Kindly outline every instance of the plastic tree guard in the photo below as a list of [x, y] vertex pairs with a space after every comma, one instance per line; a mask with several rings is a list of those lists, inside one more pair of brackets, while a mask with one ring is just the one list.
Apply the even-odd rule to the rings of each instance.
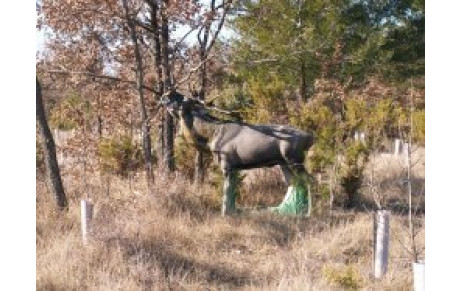
[[310, 194], [307, 187], [300, 183], [298, 183], [295, 185], [289, 186], [287, 192], [283, 201], [278, 206], [269, 208], [271, 210], [280, 214], [291, 215], [298, 215], [305, 214], [309, 216], [311, 209], [311, 199]]

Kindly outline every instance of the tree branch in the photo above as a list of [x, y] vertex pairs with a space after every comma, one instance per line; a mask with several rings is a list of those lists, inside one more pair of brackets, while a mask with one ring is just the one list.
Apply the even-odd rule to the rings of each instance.
[[180, 45], [185, 39], [186, 38], [194, 31], [198, 28], [194, 26], [187, 32], [187, 33], [183, 35], [181, 39], [177, 42], [176, 43], [174, 49], [173, 47], [173, 52], [176, 52], [178, 49]]
[[223, 13], [219, 23], [217, 29], [214, 33], [208, 46], [206, 50], [207, 53], [211, 50], [222, 28], [226, 18], [226, 15], [229, 9], [230, 9], [231, 1], [227, 2], [225, 2], [221, 5], [223, 5]]
[[154, 31], [148, 24], [143, 22], [143, 21], [136, 19], [134, 21], [136, 25], [146, 30], [151, 33], [154, 33]]
[[[136, 81], [122, 79], [122, 78], [105, 75], [100, 75], [85, 71], [78, 71], [66, 70], [60, 69], [62, 70], [46, 70], [45, 72], [52, 74], [56, 74], [69, 75], [73, 74], [78, 75], [82, 75], [94, 78], [111, 80], [111, 81], [129, 84], [132, 85], [136, 85]], [[156, 93], [158, 93], [152, 88], [144, 85], [143, 88], [151, 92]]]

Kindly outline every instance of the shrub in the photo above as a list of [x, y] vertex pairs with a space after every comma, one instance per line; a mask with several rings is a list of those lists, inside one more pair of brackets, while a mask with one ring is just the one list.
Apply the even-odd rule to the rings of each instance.
[[415, 111], [413, 115], [413, 138], [414, 142], [424, 145], [425, 143], [425, 110], [423, 109], [421, 110]]
[[359, 274], [359, 272], [353, 266], [335, 267], [327, 266], [323, 268], [323, 273], [326, 278], [328, 282], [338, 285], [346, 289], [356, 290], [360, 288], [362, 284], [362, 279]]
[[246, 117], [249, 122], [258, 123], [268, 123], [274, 120], [279, 120], [279, 117], [287, 114], [287, 108], [285, 94], [286, 84], [277, 77], [273, 76], [266, 81], [257, 80], [253, 78], [248, 81], [248, 92], [252, 99], [254, 106]]
[[[179, 135], [176, 139], [175, 143], [175, 160], [177, 165], [178, 170], [189, 179], [193, 179], [195, 168], [195, 159], [197, 150], [193, 145], [189, 144], [183, 136]], [[209, 168], [209, 166], [212, 162], [211, 155], [205, 153], [203, 156], [203, 165], [205, 170]]]
[[70, 93], [68, 97], [64, 99], [51, 109], [49, 122], [53, 128], [57, 128], [61, 130], [70, 130], [75, 128], [78, 126], [83, 124], [84, 120], [84, 114], [91, 114], [91, 108], [89, 102], [85, 101], [82, 97], [74, 93]]
[[121, 135], [103, 139], [99, 142], [98, 149], [102, 171], [113, 173], [125, 177], [127, 176], [129, 171], [134, 171], [140, 168], [143, 164], [142, 155], [142, 149], [140, 144], [134, 142], [129, 135]]
[[313, 133], [315, 137], [315, 142], [312, 149], [312, 153], [309, 158], [308, 162], [309, 170], [314, 173], [322, 172], [325, 168], [334, 163], [334, 159], [336, 158], [337, 148], [339, 145], [336, 141], [341, 140], [342, 133], [339, 122], [339, 120], [331, 109], [322, 102], [318, 102], [314, 103], [310, 103], [302, 106], [298, 114], [290, 113], [290, 123], [302, 129]]
[[[344, 102], [342, 108], [343, 112], [335, 112], [338, 108], [330, 106], [330, 100], [322, 98], [301, 106], [298, 114], [291, 114], [290, 120], [293, 125], [311, 132], [315, 135], [315, 142], [308, 160], [309, 171], [313, 173], [328, 173], [327, 169], [337, 163], [338, 169], [338, 179], [342, 188], [348, 199], [347, 204], [352, 207], [357, 199], [358, 191], [361, 186], [364, 174], [364, 170], [370, 150], [377, 144], [382, 133], [391, 121], [391, 103], [386, 100], [381, 100], [372, 105], [363, 100], [357, 99], [349, 99]], [[319, 184], [315, 190], [320, 194], [319, 198], [323, 200], [329, 198], [329, 190], [331, 185], [327, 186]], [[355, 141], [352, 133], [357, 130], [366, 131], [367, 135], [366, 143]]]
[[[417, 143], [423, 145], [425, 144], [425, 109], [423, 108], [419, 109], [414, 107], [413, 117], [413, 122], [412, 126], [413, 134], [412, 138], [414, 143]], [[410, 132], [410, 107], [406, 106], [407, 107], [400, 106], [395, 109], [396, 112], [395, 117], [397, 125], [397, 129], [400, 135], [407, 140]]]
[[[215, 196], [220, 200], [222, 196], [224, 183], [225, 179], [223, 174], [219, 166], [214, 164], [210, 166], [209, 177], [209, 181], [211, 185], [214, 189], [216, 194]], [[234, 181], [233, 179], [235, 192], [234, 193], [236, 201], [241, 204], [244, 204], [243, 200], [243, 195], [241, 195], [242, 186], [242, 182], [245, 176], [241, 171], [236, 171], [235, 174]]]
[[347, 147], [344, 152], [344, 158], [343, 162], [339, 165], [339, 174], [340, 184], [348, 199], [347, 202], [347, 206], [350, 207], [356, 206], [358, 200], [359, 190], [361, 188], [364, 177], [364, 171], [369, 155], [369, 148], [364, 144], [359, 141], [349, 141], [349, 145]]
[[345, 117], [344, 122], [346, 122], [347, 128], [351, 131], [359, 130], [363, 130], [365, 122], [367, 123], [366, 116], [367, 118], [367, 105], [364, 100], [351, 98], [346, 100], [344, 104], [345, 110]]

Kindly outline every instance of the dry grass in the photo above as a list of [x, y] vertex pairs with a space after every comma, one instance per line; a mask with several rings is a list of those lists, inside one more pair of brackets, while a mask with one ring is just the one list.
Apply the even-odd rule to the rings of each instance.
[[[382, 207], [391, 208], [394, 212], [407, 213], [408, 200], [407, 185], [407, 172], [406, 159], [402, 156], [395, 156], [392, 154], [380, 153], [371, 155], [365, 171], [365, 176], [364, 187], [362, 188], [363, 198], [373, 202], [377, 201]], [[413, 208], [420, 212], [424, 212], [425, 176], [425, 156], [424, 148], [415, 147], [412, 157], [412, 165], [411, 169], [412, 175], [412, 186]]]
[[[70, 202], [69, 212], [56, 213], [48, 191], [41, 180], [37, 180], [36, 248], [37, 266], [36, 286], [38, 290], [291, 290], [338, 290], [349, 289], [404, 290], [411, 289], [411, 267], [409, 257], [407, 228], [405, 216], [392, 215], [391, 222], [390, 262], [387, 276], [381, 281], [372, 280], [372, 216], [368, 213], [337, 212], [333, 217], [292, 218], [279, 216], [261, 211], [246, 211], [225, 219], [220, 216], [220, 197], [214, 188], [207, 185], [197, 187], [178, 177], [169, 178], [158, 176], [155, 185], [155, 196], [147, 196], [142, 178], [136, 176], [131, 183], [111, 176], [110, 191], [107, 196], [106, 183], [101, 184], [98, 175], [86, 177], [87, 189], [83, 189], [81, 178], [68, 175], [63, 177]], [[85, 192], [90, 193], [95, 205], [92, 240], [87, 246], [82, 244], [80, 234], [79, 201]], [[263, 188], [260, 184], [248, 183], [244, 185], [255, 197], [241, 197], [239, 201], [247, 207], [259, 203], [263, 205], [272, 203], [276, 182], [266, 182], [267, 187]], [[420, 248], [424, 247], [424, 217], [417, 217], [420, 230], [417, 236], [417, 241]], [[282, 199], [283, 192], [276, 199]]]

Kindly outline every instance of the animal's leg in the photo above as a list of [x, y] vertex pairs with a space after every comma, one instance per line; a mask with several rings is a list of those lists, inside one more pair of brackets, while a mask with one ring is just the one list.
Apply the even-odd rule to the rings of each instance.
[[224, 170], [224, 178], [225, 176], [223, 191], [222, 216], [223, 215], [224, 216], [229, 214], [235, 211], [235, 202], [236, 196], [235, 198], [236, 184], [236, 174], [234, 171], [230, 170]]
[[294, 166], [293, 164], [293, 169], [294, 175], [296, 178], [297, 179], [301, 179], [303, 180], [308, 174], [303, 164], [295, 164]]
[[289, 199], [292, 194], [292, 189], [293, 183], [295, 176], [294, 172], [292, 170], [289, 165], [280, 165], [284, 178], [286, 185], [287, 183], [288, 188], [283, 199], [282, 203], [285, 203]]
[[[282, 165], [281, 168], [285, 178], [288, 188], [281, 204], [288, 203], [287, 201], [291, 200], [291, 196], [295, 193], [294, 188], [299, 183], [303, 186], [301, 187], [307, 186], [306, 192], [310, 193], [309, 183], [305, 184], [308, 174], [303, 164], [297, 163], [299, 164], [291, 163], [288, 165]], [[308, 212], [311, 208], [311, 195], [307, 194], [308, 196]]]
[[301, 179], [302, 183], [306, 183], [305, 182], [309, 185], [314, 179], [312, 175], [310, 174], [304, 166], [303, 164], [298, 164], [293, 166], [294, 176], [300, 179]]
[[297, 179], [301, 178], [306, 172], [303, 162], [305, 158], [305, 155], [302, 148], [301, 152], [294, 144], [287, 142], [281, 142], [280, 145], [280, 151], [285, 161], [286, 165], [282, 165], [281, 168], [285, 177], [285, 181], [290, 185], [296, 182]]
[[307, 198], [307, 204], [308, 202], [306, 216], [310, 216], [311, 215], [312, 207], [312, 197], [310, 185], [312, 180], [311, 177], [312, 177], [308, 172], [304, 166], [303, 164], [298, 164], [294, 165], [294, 171], [297, 181], [301, 183], [303, 188], [304, 187], [306, 186], [305, 192], [306, 190]]
[[292, 179], [294, 177], [293, 173], [289, 167], [288, 165], [280, 165], [281, 170], [283, 174], [286, 185], [291, 185]]
[[[293, 174], [290, 180], [288, 179], [289, 186], [286, 194], [283, 201], [282, 205], [285, 203], [289, 204], [288, 202], [294, 193], [306, 186], [308, 188], [303, 190], [307, 191], [306, 192], [308, 201], [308, 216], [310, 215], [311, 207], [311, 194], [309, 185], [308, 181], [310, 176], [304, 167], [303, 163], [305, 156], [303, 149], [300, 150], [291, 144], [287, 143], [280, 143], [280, 149], [281, 153], [286, 163], [285, 169], [288, 168], [282, 172], [284, 172]], [[296, 189], [299, 185], [302, 188]]]

